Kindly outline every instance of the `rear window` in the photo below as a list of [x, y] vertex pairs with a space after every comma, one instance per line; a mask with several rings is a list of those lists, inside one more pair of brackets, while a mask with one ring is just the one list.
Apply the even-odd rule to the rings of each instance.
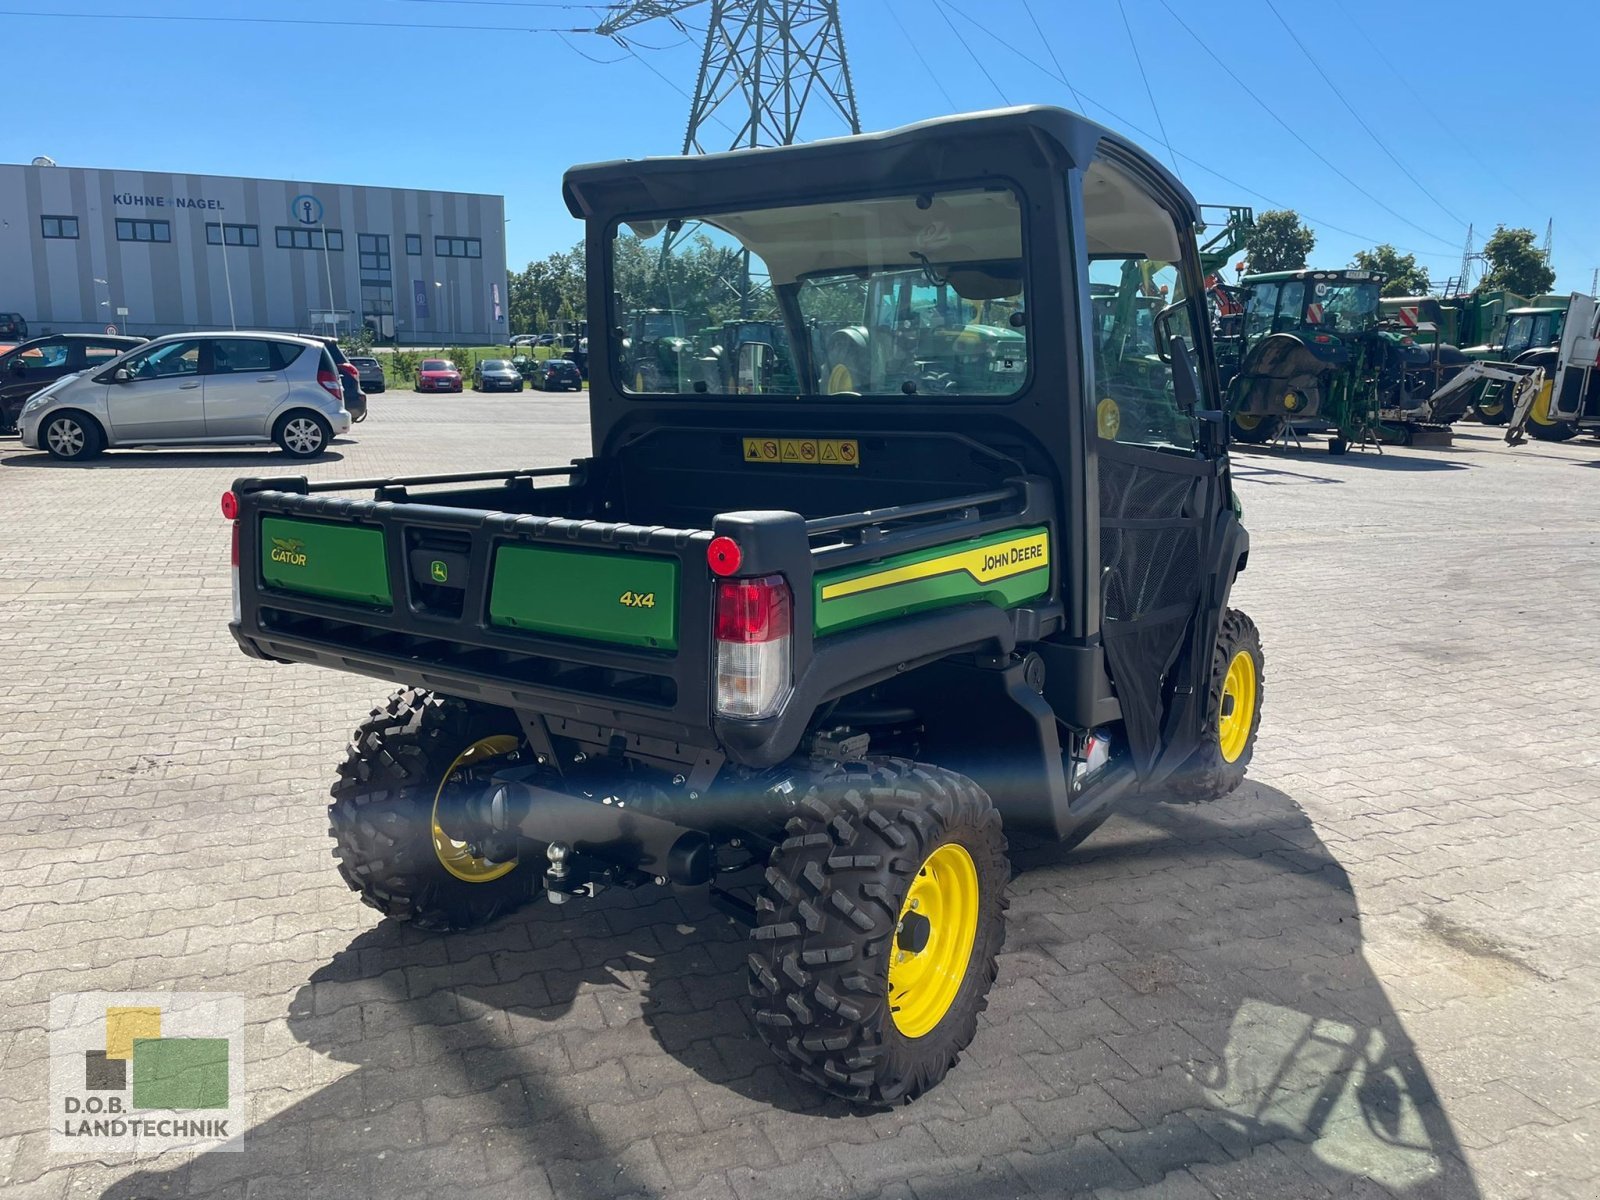
[[379, 365], [376, 359], [365, 357], [351, 358], [351, 363], [359, 367], [376, 367]]

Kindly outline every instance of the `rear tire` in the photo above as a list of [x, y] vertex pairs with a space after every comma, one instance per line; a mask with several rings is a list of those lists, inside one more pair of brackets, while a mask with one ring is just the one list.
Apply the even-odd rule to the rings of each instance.
[[1529, 418], [1525, 427], [1534, 438], [1541, 441], [1558, 443], [1567, 441], [1576, 436], [1578, 430], [1572, 423], [1564, 421], [1553, 421], [1546, 423]]
[[1178, 798], [1193, 801], [1216, 800], [1230, 793], [1243, 781], [1254, 751], [1264, 695], [1264, 659], [1259, 632], [1251, 619], [1241, 611], [1229, 608], [1224, 615], [1214, 650], [1202, 744], [1168, 782], [1168, 790]]
[[885, 1106], [907, 1103], [942, 1080], [975, 1035], [978, 1015], [985, 1008], [1004, 934], [1005, 889], [1010, 875], [1000, 817], [983, 789], [956, 773], [899, 759], [876, 759], [815, 778], [787, 825], [785, 839], [772, 854], [758, 903], [750, 982], [758, 1031], [783, 1064], [804, 1079], [855, 1104]]
[[274, 430], [273, 439], [289, 457], [297, 459], [309, 459], [325, 453], [332, 438], [331, 426], [321, 415], [307, 410], [296, 410], [285, 414], [280, 418]]
[[521, 740], [518, 722], [511, 712], [414, 689], [401, 689], [356, 730], [331, 792], [330, 827], [339, 873], [363, 902], [388, 917], [431, 930], [457, 930], [480, 926], [525, 904], [535, 893], [542, 879], [537, 868], [520, 861], [499, 876], [481, 860], [476, 868], [457, 856], [452, 859], [457, 869], [480, 877], [474, 882], [448, 870], [435, 841], [435, 804], [449, 775], [471, 769], [460, 762], [466, 750], [489, 739]]
[[98, 456], [105, 449], [105, 438], [102, 429], [94, 419], [76, 410], [64, 410], [48, 417], [41, 424], [39, 430], [40, 443], [51, 456], [61, 461], [82, 462]]

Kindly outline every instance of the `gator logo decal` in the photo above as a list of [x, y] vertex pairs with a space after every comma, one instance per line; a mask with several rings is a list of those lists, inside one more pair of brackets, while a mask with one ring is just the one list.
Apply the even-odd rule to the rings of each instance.
[[304, 543], [297, 539], [287, 539], [272, 537], [273, 547], [270, 554], [271, 561], [304, 568], [307, 564]]
[[430, 565], [430, 575], [433, 582], [442, 584], [448, 582], [449, 574], [447, 563], [440, 560], [433, 560]]
[[824, 602], [909, 582], [964, 574], [982, 586], [1049, 566], [1050, 559], [1048, 531], [1038, 530], [1005, 541], [969, 549], [823, 585], [820, 597]]

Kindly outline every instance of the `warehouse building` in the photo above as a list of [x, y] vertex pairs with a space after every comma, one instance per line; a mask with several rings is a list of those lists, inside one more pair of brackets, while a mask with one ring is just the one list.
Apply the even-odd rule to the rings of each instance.
[[504, 200], [501, 196], [278, 180], [65, 167], [40, 158], [31, 165], [0, 165], [0, 312], [20, 312], [33, 334], [106, 330], [149, 336], [205, 328], [245, 328], [327, 333], [365, 324], [383, 340], [416, 345], [489, 344], [507, 340]]

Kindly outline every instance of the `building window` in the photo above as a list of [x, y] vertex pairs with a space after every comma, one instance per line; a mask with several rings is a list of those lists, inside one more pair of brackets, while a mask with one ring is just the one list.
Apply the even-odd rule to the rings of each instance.
[[422, 240], [420, 235], [412, 234], [407, 234], [405, 238], [406, 244], [406, 252], [408, 255], [419, 256], [422, 254]]
[[79, 238], [78, 219], [74, 216], [41, 216], [41, 235], [47, 239], [70, 239], [75, 240]]
[[[281, 248], [320, 250], [324, 248], [322, 228], [275, 227], [276, 245]], [[343, 251], [342, 231], [329, 228], [326, 232], [326, 246], [329, 251]]]
[[163, 220], [144, 220], [118, 219], [115, 224], [117, 241], [170, 243], [170, 222]]
[[458, 238], [435, 236], [435, 255], [440, 257], [481, 258], [481, 240], [473, 238]]
[[392, 286], [388, 280], [362, 278], [361, 283], [362, 309], [364, 316], [392, 316], [394, 311]]
[[359, 267], [363, 271], [381, 272], [388, 273], [391, 269], [388, 235], [366, 234], [358, 234]]
[[208, 222], [206, 226], [206, 235], [208, 244], [219, 245], [254, 247], [259, 245], [258, 227], [254, 225], [242, 225]]

